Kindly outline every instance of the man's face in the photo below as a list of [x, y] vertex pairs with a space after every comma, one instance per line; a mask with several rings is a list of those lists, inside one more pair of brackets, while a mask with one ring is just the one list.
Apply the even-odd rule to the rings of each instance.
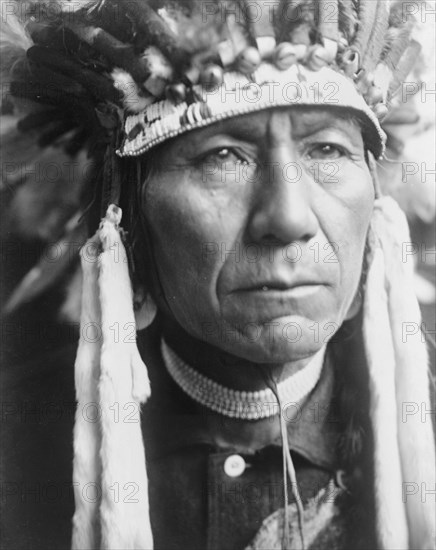
[[147, 184], [144, 193], [143, 209], [149, 226], [157, 272], [174, 319], [189, 333], [235, 355], [258, 362], [273, 363], [297, 360], [313, 354], [330, 338], [343, 322], [359, 284], [366, 236], [374, 199], [373, 185], [365, 157], [361, 130], [352, 120], [324, 110], [290, 108], [271, 110], [236, 118], [184, 135], [169, 142], [159, 160], [159, 168]]

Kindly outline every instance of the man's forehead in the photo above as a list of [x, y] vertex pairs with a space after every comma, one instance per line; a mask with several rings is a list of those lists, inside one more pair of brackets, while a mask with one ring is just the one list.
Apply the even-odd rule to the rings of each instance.
[[239, 139], [245, 139], [249, 141], [256, 141], [267, 137], [272, 125], [282, 122], [284, 116], [287, 121], [286, 127], [294, 137], [302, 137], [329, 128], [337, 128], [344, 131], [353, 132], [360, 128], [354, 117], [347, 110], [342, 113], [338, 110], [321, 108], [312, 108], [293, 107], [272, 109], [231, 118], [206, 128], [193, 132], [189, 135], [183, 136], [183, 140], [191, 140], [199, 142], [209, 137], [219, 134], [227, 134]]

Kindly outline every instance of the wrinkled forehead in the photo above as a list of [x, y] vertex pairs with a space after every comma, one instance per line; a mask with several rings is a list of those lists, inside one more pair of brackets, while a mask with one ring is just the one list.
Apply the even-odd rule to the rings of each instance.
[[[194, 154], [197, 149], [215, 138], [225, 137], [262, 146], [271, 146], [279, 139], [291, 139], [295, 142], [315, 135], [327, 139], [334, 134], [341, 135], [352, 142], [356, 147], [369, 148], [364, 139], [370, 138], [366, 131], [365, 121], [350, 110], [321, 107], [296, 107], [277, 108], [260, 112], [241, 115], [220, 121], [207, 127], [194, 130], [188, 133], [169, 140], [164, 146], [159, 148], [162, 154], [170, 156], [177, 155], [188, 157]], [[154, 151], [150, 151], [148, 155], [153, 156]]]

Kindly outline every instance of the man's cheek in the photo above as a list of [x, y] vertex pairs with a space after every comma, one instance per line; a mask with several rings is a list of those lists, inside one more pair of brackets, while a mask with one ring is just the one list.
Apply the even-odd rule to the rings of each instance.
[[341, 303], [341, 309], [348, 308], [355, 295], [361, 279], [365, 248], [367, 229], [363, 225], [354, 233], [353, 238], [343, 242], [340, 253], [339, 258], [341, 273], [341, 283], [338, 294], [338, 299]]

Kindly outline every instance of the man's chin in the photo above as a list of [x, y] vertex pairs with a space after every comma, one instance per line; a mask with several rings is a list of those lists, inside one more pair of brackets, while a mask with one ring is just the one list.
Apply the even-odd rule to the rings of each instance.
[[261, 363], [283, 363], [298, 360], [309, 357], [321, 349], [329, 340], [340, 326], [333, 321], [317, 320], [297, 315], [282, 316], [259, 324], [252, 322], [241, 325], [233, 330], [229, 329], [222, 334], [219, 343], [215, 342], [221, 349], [248, 360]]

